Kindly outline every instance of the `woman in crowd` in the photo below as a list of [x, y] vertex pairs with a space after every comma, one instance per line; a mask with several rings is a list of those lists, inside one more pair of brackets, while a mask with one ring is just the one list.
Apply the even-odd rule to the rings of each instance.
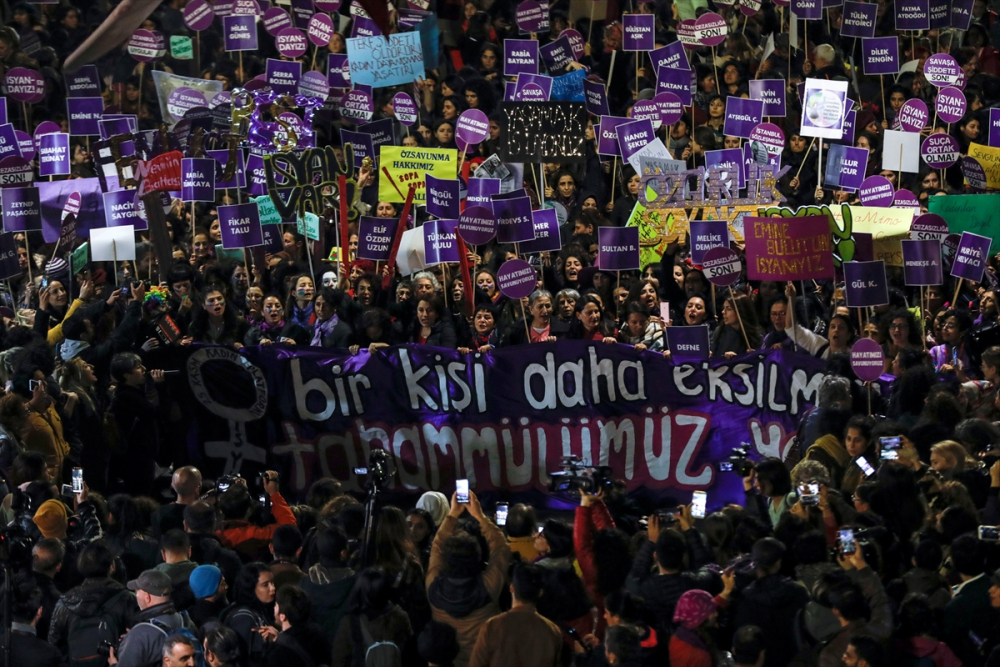
[[763, 338], [763, 334], [760, 328], [750, 299], [744, 295], [735, 295], [725, 300], [722, 311], [722, 321], [713, 334], [711, 341], [711, 351], [713, 355], [729, 358], [759, 348]]

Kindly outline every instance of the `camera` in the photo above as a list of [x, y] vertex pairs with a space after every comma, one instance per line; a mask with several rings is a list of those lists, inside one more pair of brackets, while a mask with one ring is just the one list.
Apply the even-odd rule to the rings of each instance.
[[394, 472], [391, 466], [390, 460], [386, 451], [382, 449], [373, 449], [370, 454], [366, 468], [358, 467], [354, 468], [354, 474], [360, 476], [366, 476], [365, 488], [370, 490], [381, 491], [386, 487]]
[[225, 475], [219, 478], [216, 482], [216, 490], [218, 494], [224, 493], [234, 484], [238, 482], [236, 481], [242, 478], [237, 472], [236, 474]]
[[751, 444], [743, 442], [737, 447], [732, 448], [728, 464], [730, 465], [723, 469], [733, 471], [739, 473], [740, 477], [748, 477], [754, 469], [754, 463], [748, 460], [748, 455], [751, 449]]
[[118, 643], [112, 643], [107, 640], [102, 640], [98, 645], [96, 650], [97, 654], [105, 658], [110, 658], [111, 649], [115, 649], [116, 653], [118, 650]]
[[557, 493], [581, 493], [595, 494], [602, 489], [609, 490], [613, 482], [611, 468], [607, 466], [585, 466], [579, 456], [568, 456], [562, 458], [561, 468], [557, 471], [547, 473], [550, 477], [549, 488], [550, 492]]

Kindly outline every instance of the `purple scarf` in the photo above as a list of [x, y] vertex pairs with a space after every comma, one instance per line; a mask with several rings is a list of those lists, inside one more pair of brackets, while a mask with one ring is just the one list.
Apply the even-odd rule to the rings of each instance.
[[267, 333], [280, 332], [284, 328], [285, 324], [283, 319], [275, 324], [271, 324], [266, 320], [262, 320], [259, 326], [261, 330]]
[[311, 346], [320, 347], [322, 346], [322, 338], [330, 334], [339, 322], [339, 318], [336, 314], [324, 321], [318, 322], [315, 326], [313, 337], [311, 342]]

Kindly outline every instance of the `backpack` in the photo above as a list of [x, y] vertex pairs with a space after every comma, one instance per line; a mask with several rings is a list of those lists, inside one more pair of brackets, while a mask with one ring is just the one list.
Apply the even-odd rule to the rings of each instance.
[[359, 657], [363, 651], [363, 667], [402, 667], [401, 650], [396, 644], [390, 641], [375, 641], [367, 625], [367, 619], [365, 615], [358, 616], [352, 615], [350, 619], [352, 626], [352, 639], [355, 645], [355, 656]]
[[[195, 667], [206, 667], [206, 663], [203, 649], [203, 645], [194, 634], [185, 625], [191, 622], [186, 612], [180, 612], [184, 622], [184, 625], [177, 629], [173, 629], [155, 618], [136, 625], [150, 625], [163, 633], [163, 644], [172, 636], [181, 636], [189, 639], [194, 646], [195, 650]], [[158, 659], [150, 667], [155, 667], [161, 665], [163, 659]]]
[[[264, 657], [265, 649], [264, 641], [260, 634], [252, 631], [246, 646], [247, 655], [245, 657], [248, 663], [252, 665], [258, 665], [262, 663]], [[252, 620], [253, 626], [258, 627], [262, 624], [262, 619], [250, 609], [244, 607], [238, 609], [230, 615], [225, 615], [223, 623], [232, 629], [231, 623], [234, 619], [245, 616], [249, 616]]]
[[67, 628], [67, 637], [69, 664], [73, 667], [105, 667], [108, 663], [107, 658], [98, 653], [98, 648], [104, 641], [117, 646], [119, 636], [126, 629], [119, 626], [119, 619], [111, 610], [113, 606], [122, 596], [131, 594], [126, 589], [114, 595], [100, 605], [95, 616], [83, 617], [73, 614]]

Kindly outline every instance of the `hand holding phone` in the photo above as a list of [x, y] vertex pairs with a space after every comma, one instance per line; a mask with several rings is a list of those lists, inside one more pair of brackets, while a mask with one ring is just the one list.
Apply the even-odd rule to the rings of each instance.
[[496, 510], [496, 523], [498, 527], [504, 527], [506, 524], [508, 512], [508, 503], [497, 503]]
[[845, 556], [849, 556], [855, 553], [857, 546], [853, 529], [842, 529], [838, 531], [838, 549], [840, 553]]
[[469, 484], [468, 479], [458, 479], [456, 482], [456, 499], [459, 504], [469, 504]]
[[693, 491], [691, 507], [691, 516], [694, 518], [704, 518], [706, 515], [707, 493], [702, 490]]

